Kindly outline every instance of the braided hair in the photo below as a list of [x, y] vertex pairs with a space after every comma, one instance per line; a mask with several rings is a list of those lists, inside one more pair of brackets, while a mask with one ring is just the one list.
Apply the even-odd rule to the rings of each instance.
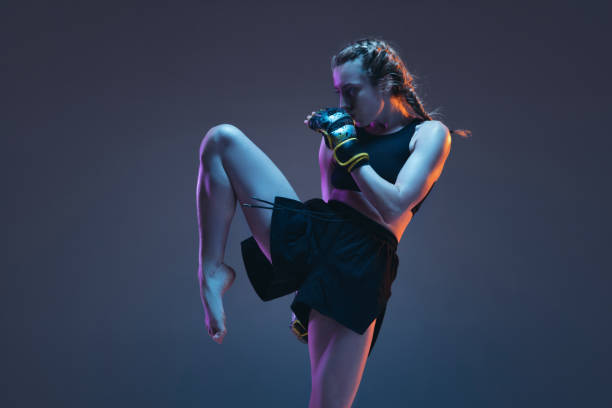
[[[396, 51], [392, 48], [388, 42], [379, 38], [367, 37], [352, 42], [331, 58], [331, 66], [332, 70], [338, 66], [362, 56], [363, 67], [372, 85], [384, 92], [389, 92], [393, 95], [402, 95], [416, 113], [424, 120], [434, 120], [432, 116], [439, 115], [434, 111], [428, 114], [416, 92], [416, 87], [413, 83], [413, 76], [408, 70]], [[463, 129], [456, 129], [450, 131], [463, 137], [471, 136], [471, 131]]]

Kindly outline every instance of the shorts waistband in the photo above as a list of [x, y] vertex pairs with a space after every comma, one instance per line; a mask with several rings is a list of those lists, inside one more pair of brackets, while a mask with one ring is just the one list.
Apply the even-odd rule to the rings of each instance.
[[[398, 245], [398, 241], [394, 234], [387, 228], [363, 214], [354, 208], [343, 202], [336, 200], [329, 200], [327, 203], [320, 198], [315, 198], [302, 202], [287, 197], [277, 196], [274, 197], [274, 203], [252, 196], [252, 199], [265, 203], [272, 206], [268, 207], [247, 203], [241, 203], [242, 206], [267, 209], [286, 210], [296, 211], [316, 218], [320, 218], [327, 221], [339, 222], [350, 222], [364, 229], [388, 243], [395, 251]], [[335, 217], [328, 212], [330, 208], [333, 212], [340, 215], [340, 217]]]
[[382, 225], [363, 214], [354, 208], [343, 202], [331, 199], [327, 203], [331, 208], [340, 212], [351, 221], [358, 224], [361, 227], [378, 236], [393, 246], [394, 250], [398, 245], [398, 241], [395, 235], [388, 229]]

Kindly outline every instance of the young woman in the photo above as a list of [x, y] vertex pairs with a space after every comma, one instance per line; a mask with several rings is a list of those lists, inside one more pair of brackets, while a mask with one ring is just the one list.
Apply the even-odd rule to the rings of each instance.
[[[200, 242], [198, 275], [207, 328], [214, 341], [221, 343], [226, 333], [222, 296], [235, 280], [235, 271], [223, 262], [228, 232], [238, 199], [253, 236], [240, 244], [248, 276], [258, 295], [265, 301], [296, 292], [291, 308], [306, 332], [311, 364], [312, 388], [309, 407], [349, 407], [355, 397], [366, 363], [380, 329], [398, 266], [397, 245], [406, 227], [440, 176], [451, 146], [451, 133], [467, 136], [469, 131], [452, 131], [427, 113], [416, 94], [413, 79], [397, 53], [382, 39], [366, 38], [351, 43], [332, 58], [333, 83], [339, 98], [339, 108], [350, 115], [347, 129], [356, 132], [357, 142], [347, 151], [323, 129], [319, 153], [322, 197], [301, 202], [287, 179], [268, 157], [238, 128], [230, 124], [216, 125], [207, 132], [201, 143], [197, 195]], [[323, 110], [309, 114], [304, 122], [312, 128], [313, 120], [326, 114]]]

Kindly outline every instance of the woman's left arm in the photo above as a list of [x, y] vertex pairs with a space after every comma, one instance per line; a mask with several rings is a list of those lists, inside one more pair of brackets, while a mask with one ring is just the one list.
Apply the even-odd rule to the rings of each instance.
[[439, 121], [425, 121], [419, 128], [419, 135], [413, 151], [401, 169], [394, 185], [378, 175], [370, 165], [363, 165], [350, 173], [366, 199], [377, 209], [385, 223], [392, 223], [424, 198], [435, 181], [439, 178], [446, 160], [450, 152], [451, 138], [448, 128]]

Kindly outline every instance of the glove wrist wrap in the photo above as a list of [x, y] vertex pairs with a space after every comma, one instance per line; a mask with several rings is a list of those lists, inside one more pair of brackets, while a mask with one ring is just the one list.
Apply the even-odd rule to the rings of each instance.
[[361, 149], [360, 148], [357, 138], [349, 138], [339, 143], [333, 150], [333, 157], [339, 165], [346, 168], [348, 172], [350, 172], [357, 168], [369, 163], [369, 154]]

